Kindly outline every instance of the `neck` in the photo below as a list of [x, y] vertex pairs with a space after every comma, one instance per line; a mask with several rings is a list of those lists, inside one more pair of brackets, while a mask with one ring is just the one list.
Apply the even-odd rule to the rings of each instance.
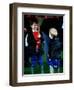
[[33, 28], [32, 32], [36, 32], [38, 30], [34, 30]]

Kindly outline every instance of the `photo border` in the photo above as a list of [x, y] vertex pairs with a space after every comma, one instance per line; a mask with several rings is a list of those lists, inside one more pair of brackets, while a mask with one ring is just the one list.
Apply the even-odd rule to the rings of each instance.
[[[10, 48], [9, 46], [10, 50], [10, 63], [9, 64], [10, 68], [10, 72], [9, 75], [10, 73], [10, 77], [9, 84], [12, 86], [20, 86], [35, 85], [49, 84], [53, 84], [68, 83], [72, 83], [72, 7], [71, 6], [67, 6], [55, 5], [49, 5], [35, 4], [21, 3], [11, 3], [9, 9], [10, 7], [10, 26], [9, 24], [10, 29], [10, 33], [9, 40], [10, 38], [9, 44], [10, 42]], [[69, 32], [70, 34], [70, 39], [69, 37], [70, 41], [69, 39], [70, 43], [69, 41], [70, 45], [70, 49], [69, 47], [70, 51], [69, 54], [70, 56], [69, 61], [70, 59], [70, 63], [69, 70], [70, 68], [69, 72], [70, 70], [69, 75], [70, 79], [69, 80], [65, 80], [51, 81], [46, 81], [32, 82], [28, 82], [18, 83], [17, 80], [17, 8], [20, 7], [25, 7], [23, 8], [27, 7], [31, 8], [29, 7], [36, 8], [44, 8], [42, 9], [46, 8], [44, 9], [50, 9], [48, 8], [53, 9], [68, 10], [71, 12], [69, 14], [70, 18], [69, 16], [70, 20], [69, 18], [70, 24]]]

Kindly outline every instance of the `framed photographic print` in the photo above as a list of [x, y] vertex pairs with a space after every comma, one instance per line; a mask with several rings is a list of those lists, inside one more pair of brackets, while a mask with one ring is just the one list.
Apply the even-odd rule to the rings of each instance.
[[50, 5], [34, 4], [16, 3], [12, 3], [14, 4], [10, 4], [10, 85], [15, 86], [37, 85], [46, 84], [52, 84], [67, 83], [71, 83], [72, 81], [72, 7], [70, 6], [66, 6]]

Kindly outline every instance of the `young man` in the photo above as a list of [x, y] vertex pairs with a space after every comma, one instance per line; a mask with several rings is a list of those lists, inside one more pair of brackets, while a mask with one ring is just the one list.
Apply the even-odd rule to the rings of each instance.
[[32, 72], [33, 75], [34, 71], [34, 67], [39, 64], [41, 68], [41, 73], [43, 73], [43, 61], [42, 57], [43, 51], [42, 46], [43, 40], [42, 35], [40, 31], [40, 27], [37, 21], [33, 21], [31, 25], [31, 27], [30, 38], [28, 42], [29, 42], [29, 51], [31, 58], [31, 66], [32, 70], [31, 68]]
[[[48, 47], [49, 45], [48, 53], [48, 57], [47, 62], [49, 66], [50, 72], [54, 72], [58, 72], [58, 67], [59, 69], [60, 63], [60, 56], [61, 48], [61, 44], [58, 37], [58, 32], [56, 28], [50, 28], [49, 31], [49, 43]], [[57, 70], [57, 71], [56, 71], [56, 70]]]

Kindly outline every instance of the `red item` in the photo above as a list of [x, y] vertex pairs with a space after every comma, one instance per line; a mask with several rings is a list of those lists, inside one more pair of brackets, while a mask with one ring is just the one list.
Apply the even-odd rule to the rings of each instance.
[[39, 33], [38, 31], [34, 32], [33, 31], [33, 35], [36, 41], [36, 48], [40, 48], [40, 44], [41, 44], [40, 40]]

